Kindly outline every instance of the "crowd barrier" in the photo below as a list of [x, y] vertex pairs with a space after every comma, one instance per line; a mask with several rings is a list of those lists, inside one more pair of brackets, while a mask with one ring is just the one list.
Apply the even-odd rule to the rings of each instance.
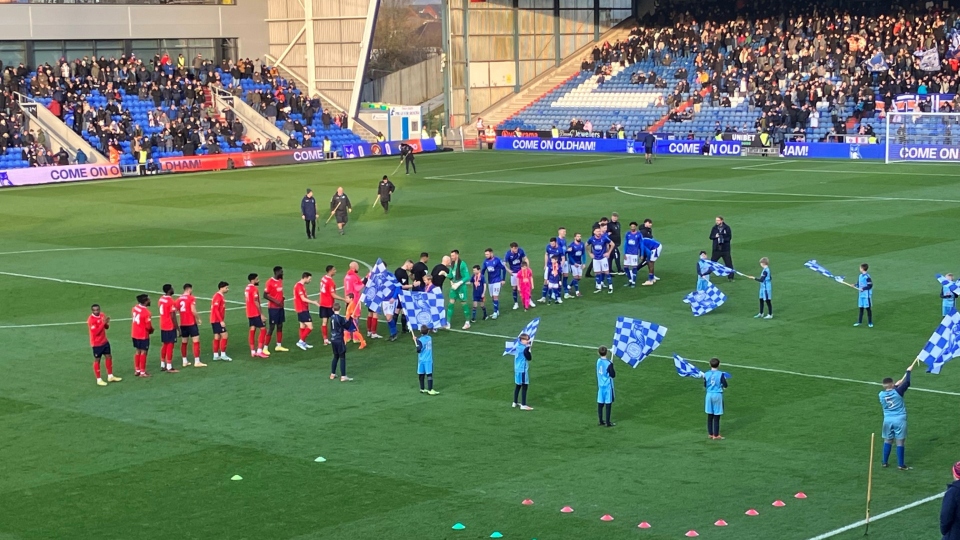
[[[302, 148], [302, 149], [256, 152], [243, 152], [223, 154], [159, 158], [157, 162], [162, 173], [197, 172], [317, 162], [324, 161], [324, 154], [321, 148]], [[107, 164], [78, 165], [23, 168], [0, 170], [0, 187], [11, 187], [115, 178], [124, 177], [124, 168], [119, 165]], [[399, 155], [401, 144], [409, 144], [416, 153], [437, 151], [434, 139], [412, 140], [344, 145], [342, 150], [344, 159]]]

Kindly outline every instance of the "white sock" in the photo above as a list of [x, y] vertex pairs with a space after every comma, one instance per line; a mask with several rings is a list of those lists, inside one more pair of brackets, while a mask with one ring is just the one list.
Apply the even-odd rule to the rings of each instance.
[[172, 363], [167, 362], [166, 367], [168, 370], [172, 369]]
[[258, 348], [256, 351], [257, 354], [262, 353], [262, 348]]
[[220, 353], [218, 352], [214, 352], [213, 356], [214, 360], [218, 360], [220, 357]]

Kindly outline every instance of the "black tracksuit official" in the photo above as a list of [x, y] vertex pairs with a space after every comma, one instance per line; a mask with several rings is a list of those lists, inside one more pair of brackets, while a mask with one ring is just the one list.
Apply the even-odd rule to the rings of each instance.
[[614, 266], [616, 266], [616, 273], [621, 274], [623, 273], [621, 262], [621, 254], [619, 248], [622, 242], [621, 231], [621, 225], [619, 221], [615, 221], [611, 219], [607, 225], [607, 234], [615, 246], [609, 257], [608, 264], [610, 272], [614, 272]]
[[302, 219], [305, 221], [306, 231], [308, 239], [315, 238], [317, 215], [316, 201], [311, 190], [308, 189], [304, 197], [301, 202], [301, 209]]
[[[732, 269], [734, 268], [731, 255], [731, 248], [732, 232], [730, 227], [724, 222], [722, 217], [716, 217], [716, 224], [711, 230], [709, 238], [713, 241], [711, 261], [716, 262], [723, 258], [723, 264]], [[729, 276], [730, 281], [734, 279], [734, 273]]]
[[401, 156], [402, 160], [405, 165], [406, 174], [409, 174], [411, 166], [413, 167], [413, 171], [416, 175], [416, 168], [414, 160], [414, 151], [413, 147], [407, 144], [401, 144], [400, 148], [401, 150]]
[[389, 213], [389, 204], [391, 200], [392, 194], [396, 189], [394, 184], [389, 179], [385, 175], [378, 185], [378, 194], [382, 208], [383, 208], [385, 213]]
[[347, 328], [348, 322], [343, 316], [339, 314], [339, 303], [335, 307], [335, 313], [329, 320], [329, 337], [333, 356], [331, 364], [331, 378], [336, 376], [338, 365], [340, 369], [340, 374], [342, 378], [346, 378], [346, 349], [344, 337], [344, 333]]
[[338, 226], [339, 232], [342, 236], [344, 233], [344, 227], [348, 220], [348, 214], [353, 211], [351, 203], [341, 186], [330, 200], [330, 208], [331, 214], [334, 214]]

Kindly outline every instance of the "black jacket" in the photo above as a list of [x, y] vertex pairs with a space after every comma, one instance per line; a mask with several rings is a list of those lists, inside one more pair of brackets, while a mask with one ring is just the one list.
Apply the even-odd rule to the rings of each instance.
[[310, 197], [304, 196], [301, 202], [301, 212], [304, 217], [308, 220], [316, 220], [317, 217], [316, 200], [314, 197]]
[[420, 261], [415, 263], [411, 271], [413, 281], [419, 282], [419, 285], [414, 286], [413, 290], [417, 290], [422, 291], [424, 286], [423, 279], [425, 275], [429, 273], [429, 269], [425, 262]]
[[391, 181], [387, 180], [386, 182], [382, 182], [378, 184], [378, 194], [382, 202], [390, 202], [392, 193], [395, 191], [395, 185]]
[[442, 264], [438, 264], [431, 270], [432, 281], [433, 285], [441, 289], [449, 273], [449, 268]]
[[621, 236], [621, 226], [619, 221], [609, 221], [607, 225], [607, 234], [616, 247], [620, 246], [622, 241]]
[[956, 481], [948, 485], [942, 504], [940, 519], [940, 530], [942, 535], [942, 540], [960, 540], [960, 481]]
[[402, 287], [406, 287], [406, 286], [410, 285], [410, 281], [408, 272], [402, 266], [395, 271], [395, 276]]
[[351, 203], [346, 194], [340, 195], [334, 194], [330, 203], [330, 211], [335, 212], [344, 217], [352, 207]]
[[713, 241], [713, 250], [721, 252], [730, 251], [730, 243], [732, 239], [732, 232], [730, 227], [725, 222], [720, 225], [715, 225], [711, 230], [709, 238]]

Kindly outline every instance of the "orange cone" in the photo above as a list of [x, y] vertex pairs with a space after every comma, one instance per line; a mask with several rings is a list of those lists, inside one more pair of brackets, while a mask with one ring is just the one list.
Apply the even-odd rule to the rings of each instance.
[[759, 512], [757, 510], [753, 509], [749, 509], [749, 510], [745, 512], [745, 515], [751, 516], [755, 516], [759, 515]]
[[526, 499], [522, 501], [523, 506], [524, 505], [533, 505], [534, 503], [534, 501], [530, 499]]
[[697, 537], [700, 535], [694, 530], [690, 530], [684, 535], [687, 537]]
[[805, 499], [808, 497], [802, 492], [798, 492], [795, 496], [796, 499]]
[[652, 527], [651, 526], [648, 522], [643, 521], [645, 522], [641, 522], [638, 526], [638, 528], [644, 529], [648, 529]]
[[614, 519], [611, 515], [607, 514], [605, 514], [600, 518], [602, 522], [603, 521], [613, 521]]
[[785, 503], [781, 500], [777, 500], [772, 503], [772, 506], [777, 507], [784, 507], [785, 505]]
[[728, 525], [728, 523], [721, 519], [714, 523], [715, 526], [723, 527]]

